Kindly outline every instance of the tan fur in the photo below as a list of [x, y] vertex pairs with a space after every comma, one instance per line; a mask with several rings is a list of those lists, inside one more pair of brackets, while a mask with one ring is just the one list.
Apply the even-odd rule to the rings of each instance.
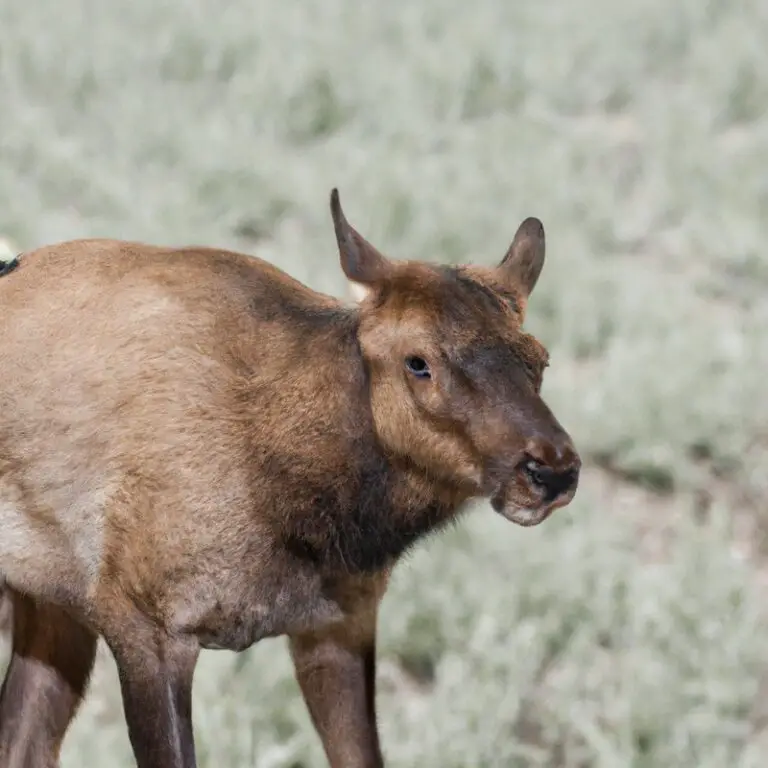
[[[336, 197], [331, 204], [343, 270], [365, 293], [356, 308], [315, 292], [266, 262], [241, 254], [203, 248], [166, 248], [104, 239], [61, 243], [22, 256], [20, 265], [0, 279], [0, 578], [34, 621], [21, 622], [14, 628], [14, 670], [0, 696], [0, 755], [14, 755], [14, 765], [51, 767], [93, 662], [89, 640], [80, 659], [54, 653], [47, 640], [61, 634], [105, 637], [119, 665], [129, 731], [139, 768], [195, 766], [190, 714], [192, 672], [200, 647], [242, 650], [263, 637], [287, 634], [304, 696], [333, 768], [383, 766], [374, 713], [376, 613], [391, 569], [401, 553], [424, 535], [450, 521], [469, 497], [492, 497], [497, 510], [523, 525], [535, 524], [572, 499], [579, 459], [568, 437], [538, 395], [547, 355], [541, 344], [521, 331], [525, 303], [543, 262], [543, 233], [526, 223], [499, 268], [466, 267], [451, 271], [434, 265], [387, 260], [347, 224]], [[7, 713], [17, 706], [29, 713], [42, 696], [55, 717], [45, 741]], [[46, 689], [39, 688], [27, 648], [47, 663]], [[430, 377], [414, 375], [405, 364], [415, 355], [428, 360]], [[542, 483], [562, 482], [566, 484], [549, 497]]]

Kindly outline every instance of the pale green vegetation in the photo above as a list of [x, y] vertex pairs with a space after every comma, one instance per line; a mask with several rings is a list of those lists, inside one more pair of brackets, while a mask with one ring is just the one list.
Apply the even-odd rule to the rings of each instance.
[[[529, 326], [551, 349], [545, 393], [588, 460], [583, 485], [574, 504], [534, 531], [517, 528], [480, 506], [459, 528], [422, 546], [398, 571], [381, 619], [380, 721], [389, 765], [427, 768], [590, 767], [601, 768], [754, 768], [768, 764], [768, 751], [760, 752], [753, 711], [759, 676], [768, 665], [768, 626], [761, 556], [768, 492], [768, 112], [768, 5], [765, 1], [561, 0], [427, 0], [423, 2], [143, 0], [0, 0], [0, 233], [27, 247], [65, 238], [96, 235], [235, 247], [262, 255], [323, 291], [343, 292], [328, 210], [328, 191], [338, 184], [350, 221], [391, 256], [490, 262], [500, 259], [521, 218], [537, 214], [548, 228], [548, 262], [530, 307]], [[205, 653], [196, 680], [196, 724], [201, 765], [213, 767], [313, 768], [324, 764], [281, 642], [277, 640], [240, 655]], [[107, 657], [64, 750], [64, 767], [131, 764], [114, 669]]]

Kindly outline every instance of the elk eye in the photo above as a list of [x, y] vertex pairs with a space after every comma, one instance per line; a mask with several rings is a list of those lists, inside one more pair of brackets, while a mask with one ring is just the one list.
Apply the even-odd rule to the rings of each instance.
[[406, 369], [413, 375], [419, 378], [430, 378], [431, 374], [428, 363], [423, 358], [416, 356], [410, 356], [406, 358], [405, 363]]

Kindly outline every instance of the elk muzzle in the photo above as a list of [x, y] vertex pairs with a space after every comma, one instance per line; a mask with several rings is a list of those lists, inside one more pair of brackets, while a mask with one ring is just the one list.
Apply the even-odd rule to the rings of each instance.
[[577, 489], [581, 466], [581, 460], [569, 436], [563, 431], [558, 430], [552, 437], [546, 438], [539, 436], [530, 440], [506, 481], [501, 483], [491, 498], [493, 508], [508, 519], [522, 526], [532, 526], [543, 522], [556, 509], [568, 505], [573, 499]]

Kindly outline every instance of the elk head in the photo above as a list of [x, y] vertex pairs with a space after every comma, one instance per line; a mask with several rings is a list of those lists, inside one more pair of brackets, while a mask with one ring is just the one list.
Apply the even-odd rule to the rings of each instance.
[[533, 217], [523, 221], [498, 266], [443, 266], [417, 261], [393, 261], [384, 256], [346, 221], [336, 189], [331, 195], [331, 209], [343, 270], [360, 297], [359, 345], [369, 374], [371, 411], [378, 440], [389, 454], [412, 463], [437, 483], [465, 491], [467, 496], [489, 498], [495, 510], [522, 526], [540, 524], [555, 509], [570, 503], [576, 491], [581, 460], [570, 438], [541, 397], [541, 386], [549, 355], [541, 343], [522, 329], [527, 301], [540, 276], [546, 254], [543, 224]]

